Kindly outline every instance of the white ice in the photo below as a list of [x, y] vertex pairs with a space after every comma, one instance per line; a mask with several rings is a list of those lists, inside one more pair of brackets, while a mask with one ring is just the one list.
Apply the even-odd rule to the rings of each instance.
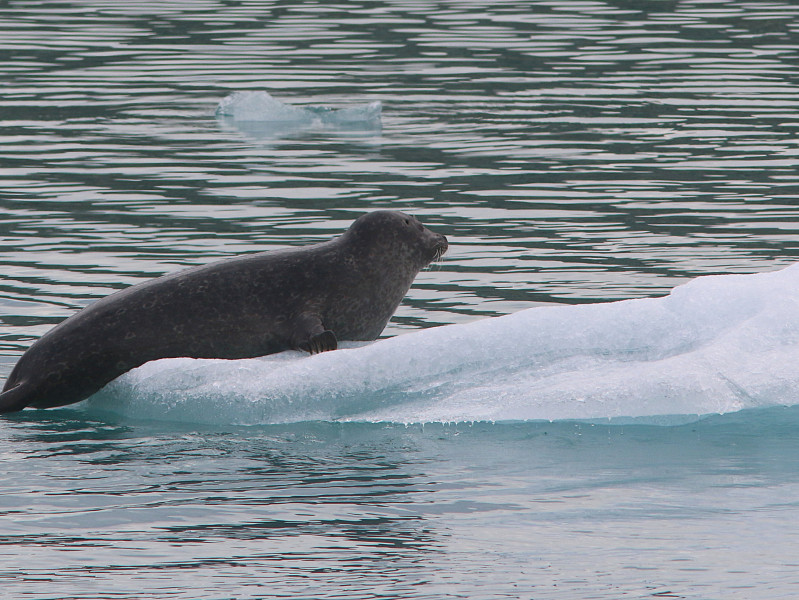
[[592, 419], [714, 414], [764, 406], [796, 404], [799, 394], [799, 264], [779, 271], [761, 274], [706, 276], [675, 288], [668, 296], [588, 305], [541, 307], [469, 323], [427, 329], [363, 345], [312, 356], [293, 351], [258, 359], [234, 360], [169, 359], [150, 363], [117, 379], [87, 402], [89, 409], [101, 409], [136, 418], [211, 423], [258, 424], [321, 420], [427, 422]]
[[293, 106], [280, 101], [264, 91], [241, 91], [232, 93], [222, 100], [215, 111], [219, 119], [232, 125], [241, 131], [261, 137], [273, 137], [294, 132], [314, 130], [369, 132], [379, 132], [381, 125], [382, 104], [378, 101], [341, 109], [334, 109], [323, 106]]

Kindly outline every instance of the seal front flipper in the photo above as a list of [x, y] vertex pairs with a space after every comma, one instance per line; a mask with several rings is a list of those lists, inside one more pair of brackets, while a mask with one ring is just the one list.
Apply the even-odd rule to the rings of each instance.
[[305, 343], [300, 345], [300, 348], [312, 354], [314, 354], [337, 349], [337, 339], [333, 331], [329, 330], [326, 330], [321, 333], [312, 337]]
[[28, 405], [29, 393], [28, 387], [25, 383], [21, 383], [0, 393], [0, 413], [7, 413], [20, 411]]
[[292, 343], [292, 347], [314, 354], [326, 351], [337, 349], [337, 339], [333, 331], [324, 328], [320, 316], [316, 314], [308, 312], [301, 313], [293, 324]]

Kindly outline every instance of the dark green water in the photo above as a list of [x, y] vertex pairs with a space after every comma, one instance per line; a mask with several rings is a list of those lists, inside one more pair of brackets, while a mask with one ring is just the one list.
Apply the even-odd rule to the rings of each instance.
[[15, 417], [3, 427], [2, 572], [5, 591], [15, 598], [655, 598], [787, 598], [797, 584], [794, 520], [799, 479], [796, 436], [799, 420], [796, 409], [746, 413], [679, 427], [605, 426], [572, 423], [420, 426], [308, 423], [295, 426], [213, 430], [91, 420], [68, 410]]
[[[405, 209], [451, 239], [446, 262], [421, 274], [385, 335], [549, 304], [581, 304], [661, 295], [701, 274], [767, 272], [799, 261], [799, 95], [799, 7], [789, 2], [698, 1], [472, 2], [4, 2], [0, 13], [0, 380], [32, 341], [78, 308], [119, 288], [190, 265], [241, 253], [328, 240], [366, 209]], [[674, 426], [512, 423], [431, 425], [305, 423], [265, 427], [204, 426], [128, 420], [76, 410], [25, 413], [0, 422], [0, 522], [2, 595], [15, 598], [637, 598], [764, 599], [796, 596], [797, 418], [794, 408], [769, 408]], [[382, 101], [382, 130], [358, 132], [309, 127], [268, 136], [258, 127], [237, 127], [215, 118], [216, 105], [231, 92], [264, 90], [290, 105], [342, 108]]]

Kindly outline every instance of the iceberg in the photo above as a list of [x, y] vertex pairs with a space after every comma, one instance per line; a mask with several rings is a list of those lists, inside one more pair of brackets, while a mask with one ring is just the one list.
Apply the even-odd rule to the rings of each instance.
[[262, 137], [272, 137], [310, 130], [322, 130], [340, 132], [380, 133], [381, 128], [382, 103], [377, 101], [358, 106], [336, 109], [323, 106], [313, 106], [299, 107], [286, 104], [278, 100], [265, 91], [239, 91], [229, 95], [220, 102], [216, 111], [217, 118], [243, 132]]
[[103, 410], [135, 418], [206, 423], [267, 424], [321, 420], [412, 423], [492, 421], [632, 419], [719, 414], [749, 408], [799, 404], [799, 264], [778, 271], [758, 274], [704, 276], [674, 288], [668, 296], [596, 304], [537, 307], [504, 316], [421, 330], [366, 344], [352, 344], [340, 350], [311, 356], [293, 352], [246, 360], [168, 359], [149, 363], [122, 376], [84, 403], [87, 410]]

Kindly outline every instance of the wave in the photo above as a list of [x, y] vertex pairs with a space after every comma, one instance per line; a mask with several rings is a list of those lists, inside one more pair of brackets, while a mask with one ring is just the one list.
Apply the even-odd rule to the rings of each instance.
[[480, 421], [650, 419], [718, 414], [744, 409], [797, 403], [799, 383], [799, 264], [778, 271], [760, 274], [705, 276], [673, 289], [669, 296], [588, 305], [539, 307], [504, 316], [434, 328], [312, 356], [294, 352], [243, 360], [168, 359], [149, 363], [119, 378], [83, 404], [90, 410], [101, 410], [136, 418], [204, 423], [271, 424], [318, 420], [410, 423]]

